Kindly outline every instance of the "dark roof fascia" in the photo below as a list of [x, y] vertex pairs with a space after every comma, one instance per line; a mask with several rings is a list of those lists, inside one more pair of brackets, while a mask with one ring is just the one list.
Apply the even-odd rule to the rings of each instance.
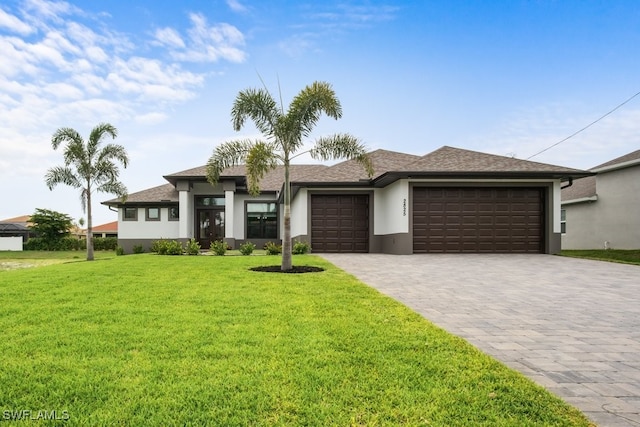
[[127, 201], [124, 202], [120, 201], [109, 201], [101, 202], [102, 205], [110, 206], [123, 207], [127, 206], [131, 207], [140, 206], [172, 206], [177, 204], [180, 202], [177, 200], [162, 200], [158, 201], [145, 201], [135, 202]]
[[[180, 176], [166, 175], [162, 177], [175, 187], [178, 181], [204, 182], [209, 182], [205, 176], [200, 175]], [[239, 175], [237, 176], [221, 176], [219, 182], [232, 180], [236, 182], [236, 184], [244, 184], [247, 178], [243, 175]]]
[[[301, 188], [321, 188], [342, 188], [365, 187], [371, 187], [371, 180], [365, 179], [359, 181], [353, 182], [292, 182], [291, 185], [292, 190], [291, 199], [293, 200]], [[277, 202], [283, 203], [283, 193], [284, 183]]]
[[444, 178], [449, 179], [486, 179], [490, 178], [509, 179], [559, 179], [564, 182], [570, 180], [595, 175], [595, 173], [586, 171], [577, 172], [573, 171], [561, 172], [554, 172], [542, 171], [538, 172], [526, 171], [510, 171], [506, 172], [496, 171], [480, 171], [458, 172], [442, 171], [426, 172], [422, 171], [408, 172], [387, 172], [380, 175], [373, 180], [373, 186], [378, 188], [386, 186], [400, 179], [431, 179], [435, 178], [440, 179]]

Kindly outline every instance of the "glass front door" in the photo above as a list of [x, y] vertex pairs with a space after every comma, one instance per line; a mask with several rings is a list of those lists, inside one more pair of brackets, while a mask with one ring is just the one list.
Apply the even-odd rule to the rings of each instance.
[[198, 241], [202, 249], [209, 249], [212, 242], [218, 240], [224, 240], [225, 235], [224, 210], [216, 209], [197, 209], [197, 216], [196, 233]]

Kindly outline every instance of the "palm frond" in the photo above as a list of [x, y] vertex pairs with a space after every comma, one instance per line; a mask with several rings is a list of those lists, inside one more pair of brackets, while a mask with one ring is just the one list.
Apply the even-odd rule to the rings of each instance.
[[87, 144], [87, 151], [88, 155], [91, 159], [95, 159], [96, 155], [99, 153], [98, 149], [100, 145], [107, 136], [111, 136], [112, 140], [117, 137], [117, 129], [112, 125], [108, 123], [100, 123], [92, 129]]
[[77, 131], [71, 128], [65, 127], [58, 129], [53, 135], [51, 141], [52, 146], [55, 151], [62, 143], [76, 141], [83, 145], [83, 139]]
[[74, 174], [73, 170], [68, 167], [56, 166], [46, 171], [45, 178], [45, 182], [48, 188], [51, 190], [58, 184], [63, 184], [68, 185], [74, 188], [81, 188], [82, 186], [79, 177]]
[[290, 125], [293, 131], [305, 137], [309, 135], [317, 123], [323, 113], [332, 118], [337, 119], [342, 116], [342, 110], [340, 102], [330, 84], [325, 82], [315, 82], [307, 86], [292, 100], [287, 116], [291, 121]]
[[310, 156], [315, 159], [326, 161], [327, 160], [343, 158], [355, 160], [363, 166], [369, 177], [373, 176], [374, 171], [372, 162], [367, 153], [366, 147], [361, 143], [359, 139], [349, 134], [341, 133], [325, 137], [320, 138], [316, 141], [314, 147], [309, 152]]
[[234, 130], [239, 131], [243, 126], [247, 118], [251, 119], [262, 134], [267, 137], [273, 137], [277, 119], [281, 114], [278, 109], [276, 101], [268, 91], [261, 89], [247, 89], [239, 92], [234, 102], [231, 113]]
[[220, 175], [224, 169], [244, 163], [249, 152], [254, 145], [261, 141], [254, 141], [248, 140], [240, 140], [224, 142], [215, 148], [206, 165], [206, 173], [208, 182], [214, 186], [218, 183]]
[[128, 196], [128, 192], [127, 187], [123, 184], [117, 181], [113, 180], [102, 184], [97, 187], [96, 191], [108, 193], [117, 195], [121, 198], [121, 202], [124, 203]]
[[279, 157], [275, 151], [273, 145], [265, 142], [256, 142], [246, 156], [247, 180], [249, 194], [256, 196], [260, 193], [260, 182], [266, 173], [276, 168], [278, 164]]

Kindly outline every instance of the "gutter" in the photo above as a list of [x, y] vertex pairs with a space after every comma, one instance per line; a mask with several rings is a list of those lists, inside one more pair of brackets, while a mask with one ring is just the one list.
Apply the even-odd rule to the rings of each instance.
[[597, 194], [593, 196], [580, 198], [561, 202], [561, 205], [567, 205], [590, 202], [589, 203], [597, 201], [598, 199]]

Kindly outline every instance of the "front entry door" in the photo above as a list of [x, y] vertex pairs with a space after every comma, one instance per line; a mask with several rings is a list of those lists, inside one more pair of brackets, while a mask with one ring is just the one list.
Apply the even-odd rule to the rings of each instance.
[[197, 218], [196, 231], [197, 239], [202, 249], [209, 249], [212, 242], [218, 240], [224, 240], [225, 233], [224, 210], [216, 209], [197, 209]]

